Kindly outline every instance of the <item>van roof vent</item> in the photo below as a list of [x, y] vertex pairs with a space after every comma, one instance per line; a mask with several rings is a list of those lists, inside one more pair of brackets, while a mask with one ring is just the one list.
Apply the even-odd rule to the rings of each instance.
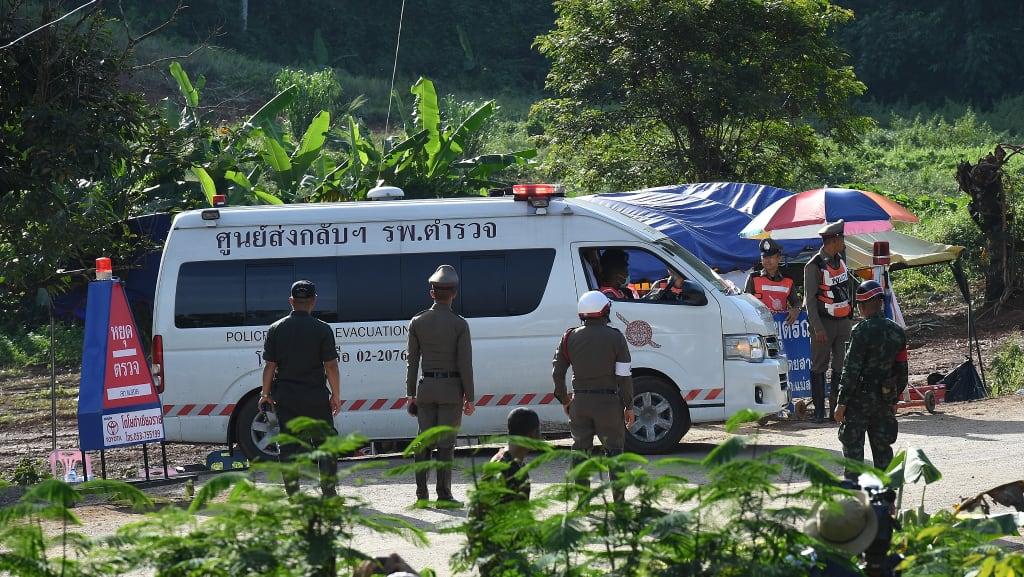
[[404, 192], [400, 188], [393, 186], [379, 185], [368, 191], [366, 196], [367, 200], [375, 201], [388, 200], [398, 200], [404, 198]]

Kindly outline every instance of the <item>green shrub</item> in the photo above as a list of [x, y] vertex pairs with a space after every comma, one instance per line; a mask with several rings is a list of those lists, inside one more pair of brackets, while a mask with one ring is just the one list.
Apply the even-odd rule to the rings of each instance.
[[297, 143], [316, 115], [323, 110], [328, 111], [333, 118], [337, 118], [342, 108], [341, 103], [342, 87], [334, 70], [328, 67], [312, 73], [300, 69], [284, 68], [277, 73], [274, 82], [275, 91], [280, 92], [292, 85], [297, 87], [296, 96], [286, 109], [289, 126]]
[[991, 360], [991, 376], [990, 383], [992, 395], [996, 396], [1015, 393], [1020, 390], [1024, 389], [1024, 340], [1019, 333], [1011, 336], [999, 346]]
[[50, 473], [43, 468], [37, 459], [27, 458], [22, 458], [17, 464], [11, 473], [9, 479], [16, 485], [24, 487], [34, 485], [43, 480], [51, 477]]
[[[28, 331], [19, 328], [9, 329], [0, 335], [0, 368], [24, 367], [48, 365], [50, 361], [49, 347], [50, 343], [48, 324]], [[69, 367], [77, 366], [81, 363], [82, 347], [84, 339], [84, 327], [57, 323], [54, 334], [56, 362], [58, 366]]]

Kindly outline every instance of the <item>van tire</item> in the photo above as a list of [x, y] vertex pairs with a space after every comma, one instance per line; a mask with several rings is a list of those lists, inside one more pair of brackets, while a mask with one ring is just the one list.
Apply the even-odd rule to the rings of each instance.
[[[691, 426], [691, 419], [687, 404], [676, 387], [664, 379], [656, 376], [642, 375], [633, 378], [634, 388], [634, 409], [636, 416], [636, 421], [631, 429], [626, 432], [625, 447], [627, 451], [642, 454], [665, 453], [675, 448]], [[659, 412], [655, 407], [662, 407]], [[656, 423], [665, 424], [661, 426]]]
[[[241, 405], [235, 420], [234, 427], [235, 438], [244, 455], [251, 461], [255, 460], [268, 461], [278, 461], [278, 452], [268, 452], [261, 449], [257, 443], [256, 437], [263, 438], [267, 435], [277, 434], [276, 419], [272, 418], [268, 423], [266, 414], [260, 414], [258, 405], [259, 401], [259, 395], [250, 395]], [[260, 428], [265, 430], [253, 430], [258, 418], [261, 424]]]

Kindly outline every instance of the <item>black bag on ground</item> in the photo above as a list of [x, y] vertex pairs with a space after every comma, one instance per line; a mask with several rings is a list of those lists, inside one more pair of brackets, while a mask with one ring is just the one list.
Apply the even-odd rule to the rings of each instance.
[[988, 397], [988, 393], [973, 363], [972, 359], [968, 359], [943, 378], [939, 383], [947, 385], [944, 402], [956, 402], [969, 401]]

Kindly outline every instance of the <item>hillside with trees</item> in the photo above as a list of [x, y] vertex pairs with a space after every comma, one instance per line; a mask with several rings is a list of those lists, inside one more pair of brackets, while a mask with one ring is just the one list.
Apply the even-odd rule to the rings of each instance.
[[[1024, 78], [1017, 74], [1024, 49], [1024, 8], [1003, 3], [838, 1], [612, 2], [545, 1], [485, 2], [425, 0], [403, 5], [400, 0], [290, 3], [155, 0], [141, 3], [98, 3], [3, 50], [0, 62], [0, 122], [5, 128], [0, 146], [0, 253], [4, 260], [0, 304], [16, 333], [41, 321], [42, 310], [26, 305], [42, 293], [60, 294], [79, 277], [61, 271], [81, 269], [99, 251], [124, 256], [142, 241], [124, 225], [130, 217], [157, 211], [176, 211], [208, 204], [213, 193], [225, 193], [233, 204], [359, 199], [380, 177], [404, 187], [413, 196], [460, 196], [519, 181], [562, 181], [575, 193], [604, 192], [703, 180], [749, 180], [797, 190], [828, 184], [857, 186], [886, 193], [924, 217], [913, 233], [940, 242], [981, 248], [986, 241], [954, 176], [959, 162], [973, 162], [1024, 133]], [[0, 4], [0, 38], [4, 44], [76, 7], [68, 0], [5, 1]], [[1014, 158], [1004, 166], [1010, 241], [1019, 237], [1011, 225], [1020, 205], [1021, 162]], [[938, 278], [908, 273], [901, 281], [934, 293], [952, 285], [940, 270]], [[966, 268], [980, 281], [987, 252], [970, 250]], [[403, 31], [396, 65], [395, 51], [400, 19]]]

